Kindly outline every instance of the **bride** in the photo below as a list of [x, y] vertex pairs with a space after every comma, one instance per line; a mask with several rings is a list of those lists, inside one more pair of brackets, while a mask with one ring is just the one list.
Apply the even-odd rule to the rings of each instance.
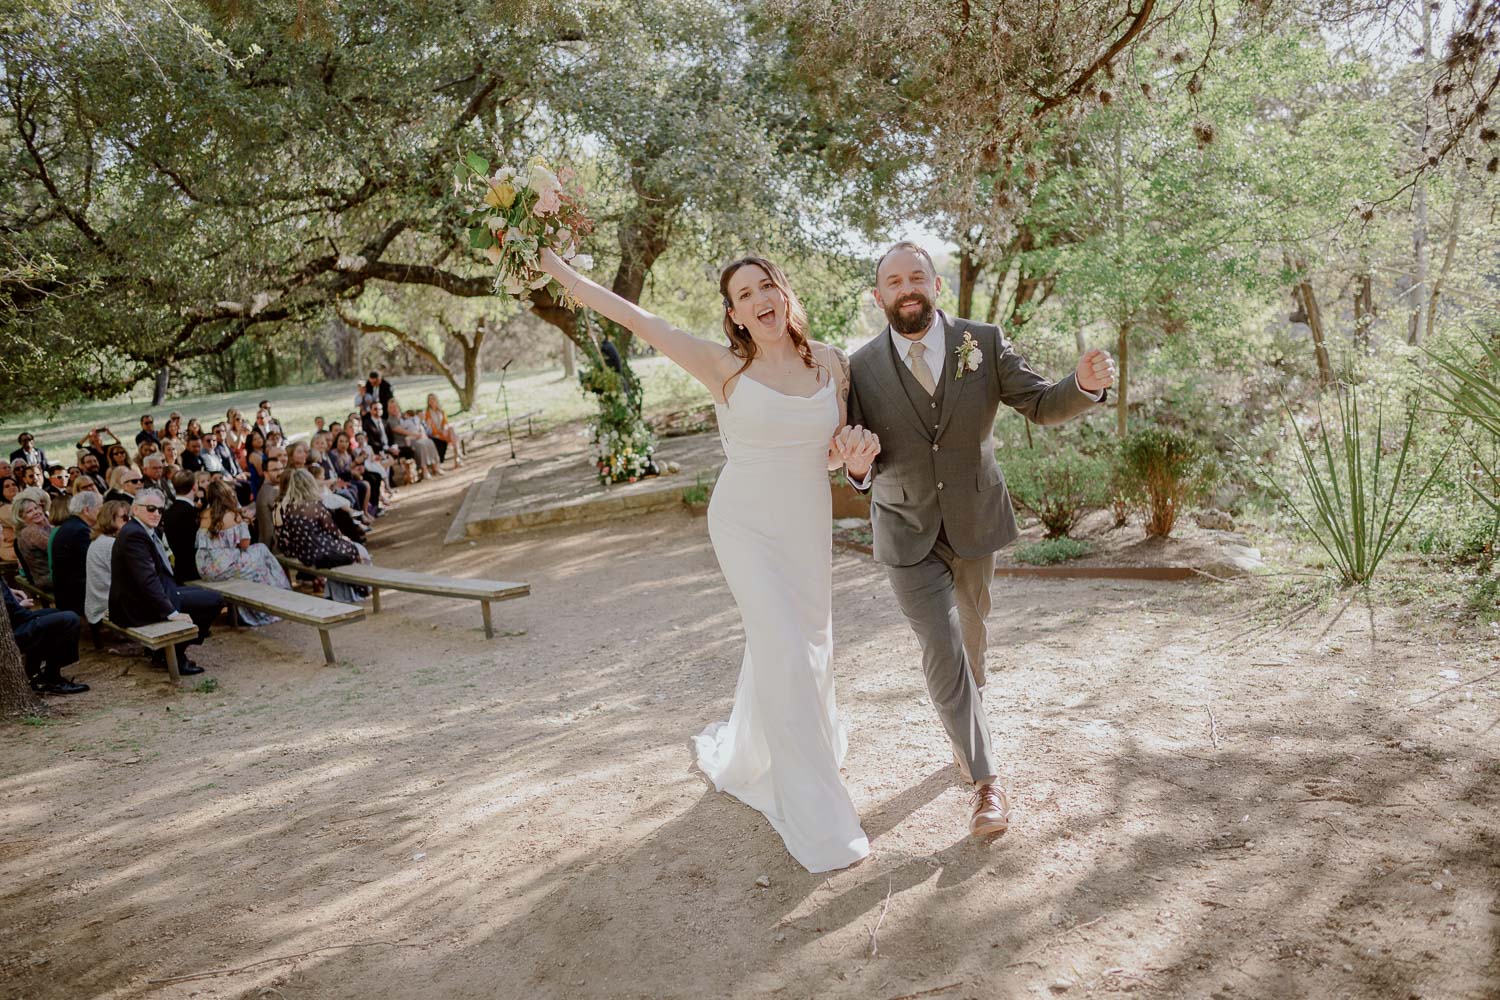
[[837, 453], [861, 468], [880, 451], [878, 439], [867, 430], [845, 427], [849, 379], [847, 358], [838, 349], [806, 339], [807, 317], [781, 269], [767, 259], [751, 256], [729, 263], [719, 277], [728, 347], [689, 335], [583, 276], [545, 249], [540, 264], [580, 303], [628, 329], [697, 378], [713, 395], [727, 462], [713, 490], [707, 519], [714, 550], [745, 623], [746, 647], [730, 720], [709, 725], [695, 740], [698, 764], [716, 786], [763, 813], [782, 837], [790, 854], [812, 873], [843, 868], [868, 855], [868, 842], [839, 770], [848, 743], [838, 720], [832, 672], [831, 587], [831, 500], [827, 473]]

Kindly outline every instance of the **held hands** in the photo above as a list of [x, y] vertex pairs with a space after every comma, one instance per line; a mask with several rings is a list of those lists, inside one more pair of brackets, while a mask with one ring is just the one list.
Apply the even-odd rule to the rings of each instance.
[[876, 434], [857, 425], [842, 427], [834, 438], [832, 444], [832, 452], [843, 460], [847, 475], [852, 479], [862, 479], [867, 475], [874, 460], [881, 450], [879, 439]]
[[1114, 384], [1117, 372], [1115, 362], [1109, 353], [1100, 349], [1091, 349], [1080, 358], [1075, 375], [1077, 383], [1083, 391], [1095, 394]]

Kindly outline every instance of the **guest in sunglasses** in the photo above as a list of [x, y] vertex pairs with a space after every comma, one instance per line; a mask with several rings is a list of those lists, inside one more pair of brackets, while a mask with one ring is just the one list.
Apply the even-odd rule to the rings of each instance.
[[[204, 669], [193, 662], [188, 654], [190, 646], [201, 644], [209, 636], [212, 623], [222, 609], [222, 600], [216, 593], [199, 587], [179, 587], [174, 580], [169, 551], [157, 533], [166, 504], [164, 496], [154, 489], [142, 489], [135, 499], [131, 519], [119, 531], [112, 549], [109, 617], [114, 623], [129, 627], [150, 624], [165, 620], [182, 621], [190, 620], [199, 627], [197, 637], [177, 646], [179, 673], [186, 675], [202, 673]], [[165, 656], [158, 651], [153, 653], [153, 664], [159, 669], [166, 669]]]

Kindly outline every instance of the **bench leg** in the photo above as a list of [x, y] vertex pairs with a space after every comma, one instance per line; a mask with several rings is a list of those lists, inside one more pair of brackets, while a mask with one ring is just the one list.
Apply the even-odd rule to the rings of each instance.
[[331, 638], [327, 629], [319, 629], [319, 633], [325, 658], [325, 663], [331, 665], [336, 662], [331, 642]]
[[240, 621], [236, 606], [235, 604], [226, 602], [226, 607], [229, 617], [230, 628], [237, 631], [240, 627]]
[[491, 613], [491, 606], [489, 601], [481, 601], [485, 635], [487, 639], [493, 639], [493, 631]]
[[167, 645], [165, 649], [166, 660], [171, 681], [174, 685], [179, 683], [181, 678], [175, 645]]
[[380, 588], [372, 586], [371, 590], [372, 596], [372, 610], [374, 614], [379, 614], [381, 609], [380, 604]]

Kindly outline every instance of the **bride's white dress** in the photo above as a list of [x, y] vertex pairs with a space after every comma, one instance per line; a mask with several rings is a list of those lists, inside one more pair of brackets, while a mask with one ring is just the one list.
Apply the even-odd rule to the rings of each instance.
[[716, 554], [743, 618], [746, 647], [730, 719], [711, 725], [695, 738], [699, 766], [718, 787], [763, 813], [783, 839], [790, 854], [812, 873], [846, 867], [869, 853], [868, 841], [839, 771], [848, 743], [838, 719], [832, 671], [831, 584], [831, 501], [827, 467], [827, 447], [839, 421], [838, 402], [831, 382], [809, 397], [782, 394], [742, 374], [727, 403], [715, 407], [727, 462], [714, 488], [707, 518]]

